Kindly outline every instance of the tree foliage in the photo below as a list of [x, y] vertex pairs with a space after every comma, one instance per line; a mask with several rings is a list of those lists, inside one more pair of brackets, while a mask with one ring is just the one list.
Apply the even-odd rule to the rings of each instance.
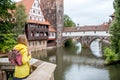
[[76, 25], [69, 16], [65, 14], [64, 17], [64, 27], [75, 27]]
[[64, 44], [65, 47], [70, 47], [74, 46], [74, 43], [72, 38], [68, 39], [67, 39]]
[[[8, 33], [12, 32], [12, 27], [13, 29], [14, 25], [12, 22], [12, 13], [11, 15], [12, 11], [15, 7], [15, 3], [14, 3], [10, 0], [1, 0], [0, 3], [0, 33]], [[10, 11], [11, 11], [11, 12], [7, 12]]]
[[[120, 60], [120, 0], [114, 0], [113, 4], [114, 6], [115, 11], [114, 15], [115, 17], [113, 21], [111, 26], [110, 27], [110, 34], [112, 35], [111, 38], [111, 50], [109, 49], [105, 50], [105, 55], [107, 51], [106, 60], [106, 62], [109, 63], [113, 62], [117, 60]], [[110, 59], [112, 60], [107, 60]]]
[[13, 34], [11, 33], [9, 34], [0, 34], [0, 50], [3, 54], [4, 53], [12, 49], [14, 45], [15, 43], [16, 45], [16, 42]]
[[17, 6], [16, 9], [15, 18], [16, 16], [16, 31], [18, 34], [22, 34], [25, 26], [25, 24], [27, 20], [27, 16], [25, 10], [25, 8], [23, 4], [21, 4]]
[[111, 26], [111, 28], [110, 32], [112, 35], [111, 39], [112, 43], [111, 41], [112, 45], [111, 44], [112, 48], [115, 52], [115, 53], [120, 54], [120, 0], [114, 0], [114, 4], [113, 2], [114, 6], [115, 12], [115, 18]]
[[13, 18], [14, 13], [12, 12], [15, 8], [15, 3], [10, 0], [0, 0], [0, 51], [4, 53], [5, 52], [11, 49], [12, 45], [13, 46], [15, 42], [13, 32], [14, 24], [12, 20]]

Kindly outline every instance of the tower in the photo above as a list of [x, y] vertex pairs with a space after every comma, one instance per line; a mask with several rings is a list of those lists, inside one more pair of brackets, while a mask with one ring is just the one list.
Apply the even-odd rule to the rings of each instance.
[[57, 39], [57, 47], [61, 46], [62, 44], [61, 45], [62, 37], [62, 32], [64, 24], [63, 20], [64, 22], [63, 11], [64, 13], [63, 4], [63, 0], [56, 0], [56, 24], [57, 36], [56, 35]]
[[58, 47], [62, 45], [61, 43], [62, 37], [62, 30], [64, 25], [63, 24], [63, 19], [64, 21], [63, 14], [64, 10], [63, 5], [63, 0], [40, 0], [41, 4], [42, 11], [44, 16], [47, 21], [49, 21], [52, 26], [55, 27], [55, 28], [57, 32], [56, 31], [56, 35], [57, 41], [56, 39], [57, 44], [57, 48]]

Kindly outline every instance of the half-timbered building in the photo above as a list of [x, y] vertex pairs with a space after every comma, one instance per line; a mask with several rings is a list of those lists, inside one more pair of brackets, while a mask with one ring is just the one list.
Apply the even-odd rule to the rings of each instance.
[[31, 51], [38, 50], [46, 49], [47, 45], [47, 43], [49, 36], [49, 32], [48, 34], [50, 24], [49, 22], [45, 20], [41, 7], [40, 0], [23, 0], [19, 2], [17, 2], [17, 5], [22, 4], [25, 6], [27, 17], [27, 22], [25, 26], [25, 32], [28, 39], [28, 44]]

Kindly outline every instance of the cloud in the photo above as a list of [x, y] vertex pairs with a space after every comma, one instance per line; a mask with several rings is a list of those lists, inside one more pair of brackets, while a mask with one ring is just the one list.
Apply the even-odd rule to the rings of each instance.
[[[113, 1], [115, 0], [64, 0], [64, 14], [68, 14], [68, 16], [70, 16], [73, 21], [77, 24], [79, 23], [81, 25], [87, 25], [102, 24], [104, 22], [108, 21], [110, 17], [108, 16], [110, 15], [114, 12], [113, 5]], [[15, 1], [22, 1], [20, 0], [12, 0]]]
[[113, 0], [75, 0], [77, 1], [71, 0], [72, 1], [68, 0], [64, 0], [64, 13], [69, 15], [75, 23], [79, 23], [81, 25], [87, 25], [100, 24], [104, 22], [104, 21], [108, 21], [109, 17], [109, 15], [111, 15], [114, 11], [113, 7], [112, 3], [113, 5]]

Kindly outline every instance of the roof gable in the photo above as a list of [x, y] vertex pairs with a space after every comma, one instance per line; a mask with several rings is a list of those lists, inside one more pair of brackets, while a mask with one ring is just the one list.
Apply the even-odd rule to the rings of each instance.
[[25, 7], [27, 15], [30, 10], [30, 8], [31, 8], [34, 1], [35, 0], [23, 0], [21, 1], [16, 3], [17, 6], [21, 4], [23, 4]]
[[44, 22], [45, 20], [44, 16], [41, 9], [40, 2], [39, 0], [23, 0], [21, 1], [16, 3], [16, 5], [23, 4], [25, 6], [27, 17], [28, 15], [28, 20], [34, 20]]

